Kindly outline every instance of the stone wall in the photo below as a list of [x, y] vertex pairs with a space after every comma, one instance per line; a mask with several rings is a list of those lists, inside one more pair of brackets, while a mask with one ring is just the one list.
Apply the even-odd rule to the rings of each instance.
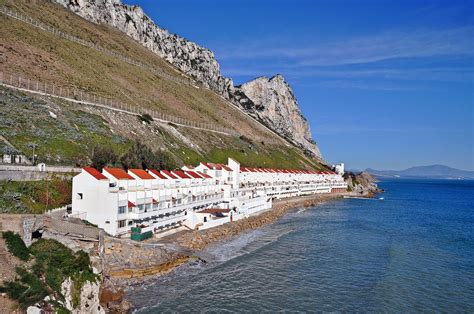
[[80, 172], [80, 168], [69, 167], [53, 166], [46, 166], [45, 171], [41, 171], [38, 167], [34, 166], [5, 165], [0, 165], [0, 181], [10, 180], [15, 181], [36, 181], [45, 179], [49, 176], [58, 176], [62, 177], [69, 178], [74, 174]]
[[17, 233], [21, 235], [24, 241], [27, 246], [31, 245], [31, 241], [32, 233], [36, 230], [43, 228], [43, 215], [24, 215], [6, 214], [2, 214], [0, 217], [0, 231], [11, 231]]

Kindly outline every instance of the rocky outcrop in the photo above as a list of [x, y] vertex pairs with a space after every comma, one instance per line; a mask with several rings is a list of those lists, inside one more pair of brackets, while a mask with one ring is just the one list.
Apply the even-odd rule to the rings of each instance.
[[349, 191], [356, 195], [372, 197], [375, 194], [383, 192], [383, 190], [379, 188], [376, 183], [376, 179], [371, 175], [367, 172], [363, 172], [356, 174], [352, 172], [347, 172], [344, 174], [344, 178], [348, 185]]
[[281, 75], [277, 75], [271, 78], [261, 77], [237, 87], [253, 102], [253, 107], [248, 109], [255, 113], [263, 123], [271, 128], [276, 132], [302, 148], [308, 151], [313, 155], [319, 158], [321, 157], [320, 151], [313, 140], [308, 123], [302, 113], [292, 90], [289, 85]]
[[202, 84], [248, 112], [271, 129], [291, 142], [302, 148], [311, 155], [320, 158], [320, 153], [312, 138], [307, 121], [302, 115], [297, 102], [291, 89], [282, 76], [278, 75], [270, 79], [260, 78], [245, 84], [240, 87], [234, 87], [232, 80], [223, 76], [220, 71], [220, 67], [212, 51], [202, 47], [197, 44], [157, 26], [144, 12], [141, 7], [122, 4], [120, 0], [53, 0], [88, 20], [98, 24], [106, 24], [114, 27], [125, 33], [132, 38]]
[[[87, 281], [83, 284], [79, 292], [74, 292], [76, 288], [73, 281], [69, 278], [62, 283], [61, 288], [61, 292], [64, 297], [64, 307], [70, 311], [74, 314], [85, 313], [95, 313], [99, 314], [105, 313], [105, 311], [100, 304], [99, 296], [100, 292], [100, 283]], [[78, 293], [77, 300], [79, 304], [76, 307], [74, 304], [74, 293]]]

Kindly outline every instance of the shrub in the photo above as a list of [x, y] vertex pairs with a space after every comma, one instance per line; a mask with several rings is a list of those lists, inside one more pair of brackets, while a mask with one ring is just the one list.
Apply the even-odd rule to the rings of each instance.
[[0, 287], [0, 292], [7, 293], [10, 298], [17, 300], [21, 307], [25, 308], [30, 305], [34, 304], [44, 299], [48, 294], [48, 293], [44, 285], [38, 277], [30, 273], [25, 269], [17, 266], [16, 271], [18, 276], [15, 281], [5, 283], [4, 286]]
[[15, 256], [24, 261], [28, 261], [30, 257], [30, 253], [28, 248], [26, 246], [21, 237], [17, 234], [10, 231], [6, 231], [8, 232], [3, 232], [3, 238], [4, 238], [9, 251]]
[[251, 145], [253, 145], [253, 141], [249, 138], [243, 135], [242, 134], [239, 138], [243, 141]]
[[141, 121], [146, 123], [147, 124], [152, 124], [150, 123], [154, 120], [153, 119], [149, 114], [141, 114], [143, 115], [139, 115], [138, 118]]
[[75, 288], [80, 289], [85, 281], [95, 281], [97, 277], [93, 273], [90, 267], [90, 260], [88, 255], [83, 251], [74, 252], [62, 244], [54, 240], [48, 239], [41, 239], [31, 245], [31, 252], [36, 258], [36, 263], [33, 267], [34, 273], [38, 276], [42, 276], [46, 279], [46, 283], [54, 290], [59, 293], [61, 288], [61, 283], [70, 276], [75, 283]]
[[120, 161], [123, 167], [127, 169], [133, 168], [152, 169], [173, 169], [177, 167], [176, 163], [166, 152], [162, 151], [153, 152], [150, 148], [143, 144], [139, 142], [135, 142], [128, 152], [121, 157]]
[[118, 158], [116, 154], [110, 147], [106, 147], [101, 145], [96, 145], [94, 148], [93, 153], [91, 158], [92, 164], [92, 166], [100, 171], [104, 166], [112, 164], [116, 162]]
[[[80, 300], [80, 293], [85, 282], [95, 282], [98, 278], [91, 269], [89, 256], [83, 251], [74, 252], [57, 241], [49, 239], [40, 239], [32, 245], [30, 250], [32, 255], [35, 256], [36, 260], [30, 271], [20, 267], [16, 267], [17, 277], [15, 281], [7, 282], [2, 286], [0, 286], [0, 292], [6, 293], [13, 299], [17, 300], [22, 308], [23, 308], [41, 301], [52, 290], [59, 294], [61, 293], [61, 285], [67, 278], [71, 278], [73, 282], [73, 304], [76, 308]], [[13, 237], [10, 233], [6, 237]]]

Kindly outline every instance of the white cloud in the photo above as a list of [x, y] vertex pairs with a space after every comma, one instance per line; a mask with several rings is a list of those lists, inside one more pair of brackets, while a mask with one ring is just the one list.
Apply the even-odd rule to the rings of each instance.
[[417, 30], [410, 32], [388, 32], [380, 34], [331, 42], [319, 43], [303, 46], [287, 41], [287, 43], [258, 41], [242, 44], [237, 47], [229, 47], [221, 50], [217, 49], [217, 55], [219, 59], [224, 60], [274, 59], [285, 60], [288, 65], [295, 66], [330, 66], [371, 63], [385, 60], [401, 58], [420, 58], [438, 56], [470, 56], [474, 54], [474, 27], [469, 26], [444, 30]]

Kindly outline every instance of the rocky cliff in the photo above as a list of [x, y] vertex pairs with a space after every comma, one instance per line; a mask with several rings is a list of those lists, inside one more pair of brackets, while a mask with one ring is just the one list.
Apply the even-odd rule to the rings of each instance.
[[302, 114], [299, 106], [291, 88], [281, 75], [277, 75], [271, 78], [261, 77], [244, 84], [237, 88], [242, 90], [245, 95], [252, 101], [253, 105], [249, 110], [257, 115], [261, 121], [282, 136], [288, 139], [319, 158], [321, 157], [320, 151], [313, 141], [309, 126], [307, 121]]
[[212, 51], [202, 47], [197, 44], [157, 26], [143, 11], [141, 7], [122, 4], [120, 0], [53, 0], [95, 24], [106, 24], [114, 27], [125, 33], [132, 38], [208, 88], [239, 106], [260, 120], [270, 128], [315, 157], [321, 158], [319, 150], [312, 140], [307, 121], [302, 115], [295, 98], [289, 86], [279, 74], [271, 79], [261, 78], [238, 87], [234, 87], [232, 80], [223, 76], [220, 71], [219, 65]]

